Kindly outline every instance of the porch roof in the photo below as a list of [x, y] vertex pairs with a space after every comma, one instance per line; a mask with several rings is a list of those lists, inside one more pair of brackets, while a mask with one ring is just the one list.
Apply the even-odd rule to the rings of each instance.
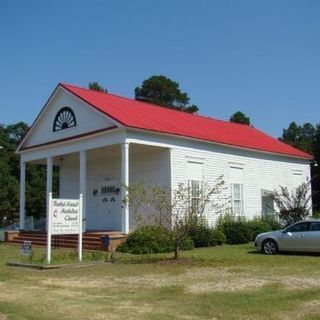
[[219, 120], [209, 117], [202, 116], [197, 114], [191, 114], [131, 99], [87, 89], [64, 83], [60, 83], [59, 85], [87, 103], [123, 125], [127, 127], [191, 138], [254, 150], [279, 154], [289, 156], [307, 159], [312, 159], [311, 155], [284, 143], [262, 132], [251, 126]]

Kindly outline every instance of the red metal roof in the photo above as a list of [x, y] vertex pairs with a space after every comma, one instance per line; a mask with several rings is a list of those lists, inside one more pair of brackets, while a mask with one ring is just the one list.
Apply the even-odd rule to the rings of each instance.
[[110, 94], [87, 89], [61, 83], [60, 85], [67, 90], [92, 106], [123, 125], [128, 127], [192, 138], [228, 145], [244, 148], [308, 159], [312, 159], [312, 156], [304, 152], [282, 142], [250, 126], [219, 120], [212, 118], [183, 112]]

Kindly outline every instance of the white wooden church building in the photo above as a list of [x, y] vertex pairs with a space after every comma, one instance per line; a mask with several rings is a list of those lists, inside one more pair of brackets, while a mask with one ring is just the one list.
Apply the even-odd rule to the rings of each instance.
[[[211, 182], [223, 174], [234, 213], [251, 217], [265, 213], [273, 208], [271, 193], [281, 185], [292, 189], [303, 182], [310, 181], [310, 155], [285, 144], [249, 126], [217, 120], [212, 118], [189, 114], [109, 94], [65, 84], [59, 84], [49, 98], [17, 151], [21, 155], [20, 208], [20, 228], [24, 230], [25, 220], [25, 181], [27, 163], [47, 164], [47, 193], [52, 192], [52, 166], [60, 166], [60, 198], [78, 198], [80, 193], [84, 195], [85, 230], [120, 230], [127, 234], [134, 226], [134, 220], [127, 205], [123, 205], [121, 199], [125, 192], [123, 185], [128, 185], [142, 181], [174, 189], [181, 183], [195, 181], [194, 185], [202, 181]], [[209, 213], [207, 218], [211, 223], [215, 217]]]

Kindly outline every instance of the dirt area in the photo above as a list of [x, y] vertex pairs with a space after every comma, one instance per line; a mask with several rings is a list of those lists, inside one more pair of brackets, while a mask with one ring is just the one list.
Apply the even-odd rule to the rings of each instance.
[[241, 276], [233, 272], [232, 268], [193, 268], [187, 270], [183, 273], [178, 275], [174, 275], [167, 273], [159, 275], [155, 274], [140, 276], [130, 276], [118, 278], [110, 277], [97, 278], [96, 276], [87, 276], [85, 280], [80, 278], [70, 278], [66, 279], [50, 278], [44, 279], [40, 281], [41, 286], [68, 288], [74, 289], [79, 288], [128, 288], [128, 286], [138, 289], [146, 286], [156, 288], [168, 286], [184, 286], [185, 290], [195, 294], [199, 293], [216, 292], [231, 292], [245, 290], [257, 290], [266, 285], [277, 284], [288, 290], [300, 290], [308, 288], [315, 288], [320, 287], [320, 278], [312, 276], [305, 276], [298, 277], [294, 276], [260, 275], [256, 275], [251, 271], [245, 274], [241, 272]]

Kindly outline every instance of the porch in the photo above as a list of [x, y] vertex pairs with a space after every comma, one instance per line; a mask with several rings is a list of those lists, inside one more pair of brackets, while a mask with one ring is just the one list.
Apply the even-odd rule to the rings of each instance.
[[139, 182], [144, 182], [148, 184], [171, 187], [170, 148], [126, 142], [117, 144], [56, 155], [29, 161], [25, 161], [22, 155], [21, 160], [20, 195], [20, 230], [25, 230], [25, 207], [26, 163], [46, 165], [46, 194], [52, 191], [52, 184], [53, 166], [59, 166], [59, 190], [58, 197], [67, 199], [78, 198], [79, 194], [83, 194], [83, 232], [93, 232], [116, 231], [122, 234], [126, 234], [135, 227], [135, 217], [131, 216], [129, 206], [123, 201], [127, 191], [126, 186], [133, 185]]

